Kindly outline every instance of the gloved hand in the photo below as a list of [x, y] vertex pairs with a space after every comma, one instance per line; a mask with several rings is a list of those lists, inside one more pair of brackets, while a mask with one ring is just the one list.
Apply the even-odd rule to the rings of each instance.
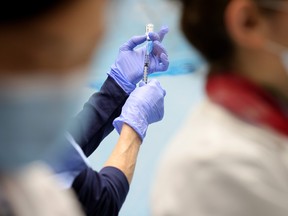
[[114, 120], [113, 124], [120, 135], [120, 131], [121, 132], [123, 124], [126, 123], [136, 131], [142, 140], [145, 138], [147, 129], [148, 129], [148, 125], [158, 121], [162, 120], [164, 115], [164, 98], [167, 92], [161, 87], [160, 83], [156, 80], [152, 80], [147, 84], [141, 82], [138, 88], [133, 91], [123, 107], [120, 117]]
[[[136, 87], [136, 85], [143, 77], [144, 62], [145, 58], [146, 46], [137, 49], [133, 49], [146, 41], [146, 35], [141, 36], [136, 36], [132, 38], [120, 48], [118, 58], [112, 66], [110, 72], [107, 74], [114, 79], [122, 88], [126, 93], [130, 94]], [[160, 72], [166, 71], [169, 66], [168, 55], [165, 49], [161, 43], [165, 36], [169, 30], [167, 27], [163, 27], [158, 33], [149, 33], [149, 37], [153, 43], [153, 49], [150, 55], [150, 64], [149, 73]]]

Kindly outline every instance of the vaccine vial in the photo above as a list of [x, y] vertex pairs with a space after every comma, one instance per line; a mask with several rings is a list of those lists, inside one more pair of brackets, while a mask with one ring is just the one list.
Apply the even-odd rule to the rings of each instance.
[[147, 24], [146, 27], [146, 32], [147, 40], [150, 41], [149, 34], [150, 32], [154, 32], [154, 25], [152, 24]]

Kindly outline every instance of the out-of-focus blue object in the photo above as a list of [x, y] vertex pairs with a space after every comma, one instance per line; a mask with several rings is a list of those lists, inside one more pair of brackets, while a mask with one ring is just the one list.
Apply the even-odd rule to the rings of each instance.
[[[130, 94], [135, 88], [137, 83], [142, 79], [143, 73], [143, 63], [145, 59], [147, 50], [145, 46], [137, 49], [134, 49], [146, 41], [146, 35], [142, 36], [136, 36], [131, 38], [130, 40], [120, 47], [118, 56], [115, 62], [111, 67], [111, 71], [107, 74], [112, 77], [122, 88], [126, 93]], [[159, 34], [155, 33], [150, 33], [149, 37], [151, 41], [151, 56], [149, 52], [149, 69], [150, 73], [163, 71], [167, 70], [169, 63], [166, 51], [160, 43], [156, 43], [156, 41], [165, 36], [160, 33], [165, 32], [162, 30]], [[166, 34], [169, 31], [165, 30]], [[155, 45], [153, 44], [155, 40]]]
[[150, 124], [154, 123], [163, 119], [164, 113], [164, 98], [166, 94], [165, 90], [160, 85], [159, 81], [155, 80], [151, 80], [148, 84], [141, 82], [139, 87], [132, 92], [126, 103], [122, 109], [122, 112], [119, 118], [117, 118], [113, 123], [113, 125], [120, 134], [123, 124], [125, 123], [132, 127], [138, 134], [142, 140], [145, 138], [147, 129]]
[[[0, 95], [0, 170], [9, 171], [20, 168], [32, 162], [46, 158], [55, 159], [55, 153], [65, 151], [65, 147], [62, 142], [62, 136], [77, 108], [79, 99], [76, 92], [76, 88], [65, 89], [63, 84], [55, 85], [53, 89], [35, 85], [23, 86], [13, 89], [1, 88]], [[47, 83], [39, 80], [38, 82], [44, 85]]]
[[67, 133], [64, 140], [62, 142], [63, 147], [63, 151], [58, 151], [54, 153], [54, 157], [53, 158], [49, 157], [44, 160], [49, 164], [55, 173], [55, 176], [59, 181], [63, 189], [67, 189], [71, 187], [76, 177], [84, 170], [89, 167], [89, 162], [87, 158], [80, 147], [75, 141], [73, 137], [68, 133]]

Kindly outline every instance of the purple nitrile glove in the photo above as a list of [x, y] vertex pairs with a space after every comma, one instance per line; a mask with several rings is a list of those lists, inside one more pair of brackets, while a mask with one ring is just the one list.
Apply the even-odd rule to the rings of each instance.
[[164, 98], [166, 95], [166, 91], [161, 87], [160, 83], [156, 80], [152, 80], [147, 84], [141, 82], [138, 88], [133, 91], [123, 107], [120, 117], [114, 120], [113, 124], [119, 134], [121, 133], [122, 127], [124, 123], [128, 124], [131, 127], [137, 132], [139, 136], [142, 140], [145, 138], [146, 134], [149, 124], [162, 120], [164, 115]]
[[[111, 71], [107, 74], [114, 79], [126, 93], [130, 94], [136, 87], [136, 85], [143, 77], [144, 59], [145, 61], [146, 46], [136, 49], [135, 48], [146, 41], [146, 35], [141, 36], [136, 36], [132, 38], [119, 49], [119, 54], [117, 59], [111, 67]], [[161, 43], [165, 36], [169, 31], [168, 27], [162, 27], [158, 33], [149, 33], [149, 37], [153, 43], [153, 49], [150, 55], [150, 64], [149, 73], [160, 72], [166, 71], [168, 69], [169, 65], [168, 55], [167, 52]]]

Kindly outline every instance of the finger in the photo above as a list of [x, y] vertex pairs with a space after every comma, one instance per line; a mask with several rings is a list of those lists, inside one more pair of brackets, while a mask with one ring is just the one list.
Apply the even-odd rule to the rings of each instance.
[[133, 37], [127, 42], [122, 46], [120, 48], [121, 51], [125, 51], [130, 50], [131, 52], [134, 48], [143, 43], [146, 41], [146, 35], [142, 35], [144, 36], [135, 36]]
[[156, 79], [153, 79], [149, 80], [147, 85], [152, 86], [156, 86], [157, 88], [161, 88], [162, 89], [160, 82]]
[[160, 57], [161, 63], [159, 66], [160, 66], [159, 71], [167, 71], [169, 67], [169, 61], [168, 56], [164, 53], [162, 53]]
[[142, 87], [146, 85], [147, 84], [143, 81], [142, 80], [139, 84], [139, 87]]
[[169, 28], [165, 26], [163, 27], [162, 27], [160, 31], [158, 33], [152, 32], [149, 33], [149, 37], [151, 41], [157, 41], [162, 42], [165, 36], [169, 31]]
[[160, 37], [158, 33], [154, 32], [150, 32], [149, 35], [150, 40], [153, 41], [160, 41]]
[[160, 56], [160, 60], [158, 60], [158, 62], [156, 63], [158, 63], [155, 68], [155, 71], [158, 72], [164, 72], [168, 70], [169, 66], [169, 61], [168, 56], [164, 53], [163, 52]]
[[169, 31], [169, 30], [168, 26], [162, 26], [161, 30], [158, 32], [159, 37], [159, 41], [162, 42], [166, 35]]
[[152, 86], [156, 86], [161, 92], [164, 97], [166, 96], [166, 90], [162, 87], [160, 82], [158, 80], [154, 79], [153, 79], [149, 81], [148, 84], [148, 85]]
[[155, 41], [154, 43], [153, 41], [153, 55], [158, 56], [156, 57], [160, 57], [161, 54], [164, 53], [168, 56], [168, 55], [167, 51], [164, 47], [159, 41]]

